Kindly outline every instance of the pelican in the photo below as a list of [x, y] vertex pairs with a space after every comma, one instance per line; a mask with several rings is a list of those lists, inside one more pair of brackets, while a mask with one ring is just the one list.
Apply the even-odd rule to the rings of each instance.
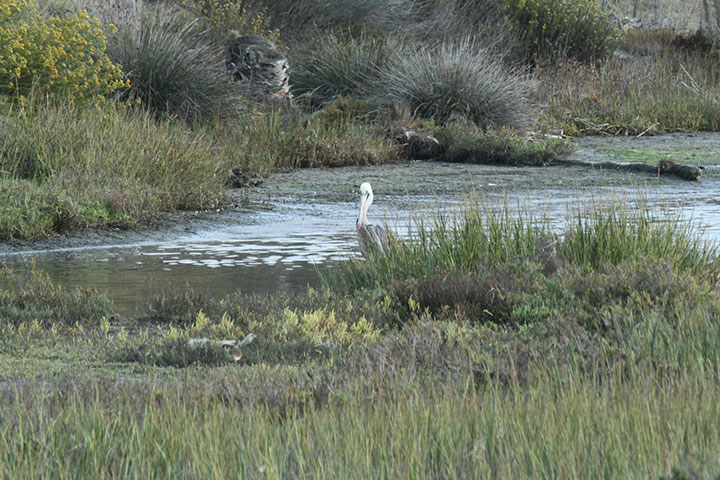
[[366, 217], [368, 210], [374, 199], [372, 188], [367, 181], [360, 186], [361, 199], [360, 204], [360, 209], [356, 225], [357, 227], [360, 249], [363, 255], [367, 259], [369, 248], [375, 248], [382, 252], [386, 252], [388, 248], [388, 236], [384, 227], [379, 225], [370, 225]]

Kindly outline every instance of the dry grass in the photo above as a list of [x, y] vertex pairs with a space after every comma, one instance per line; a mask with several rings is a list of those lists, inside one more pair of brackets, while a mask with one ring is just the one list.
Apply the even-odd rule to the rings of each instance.
[[545, 106], [544, 118], [541, 122], [562, 127], [570, 134], [654, 134], [679, 131], [716, 131], [720, 129], [720, 91], [717, 87], [720, 73], [715, 57], [702, 54], [686, 54], [666, 50], [651, 56], [634, 55], [613, 57], [598, 69], [569, 62], [538, 73], [541, 83], [537, 100]]

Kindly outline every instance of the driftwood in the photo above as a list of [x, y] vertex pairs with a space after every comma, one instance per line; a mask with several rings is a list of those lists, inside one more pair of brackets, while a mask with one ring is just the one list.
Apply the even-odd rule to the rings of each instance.
[[694, 181], [698, 181], [704, 170], [704, 166], [694, 165], [683, 165], [667, 160], [662, 160], [657, 164], [626, 162], [622, 162], [604, 161], [598, 162], [575, 160], [560, 160], [555, 163], [576, 166], [586, 166], [601, 169], [633, 171], [650, 174], [655, 176], [666, 175], [674, 176], [683, 180]]
[[244, 346], [250, 343], [254, 340], [256, 336], [251, 333], [241, 340], [211, 340], [207, 338], [193, 338], [188, 341], [188, 346], [193, 347], [203, 346], [208, 344], [226, 347], [235, 347], [239, 348]]

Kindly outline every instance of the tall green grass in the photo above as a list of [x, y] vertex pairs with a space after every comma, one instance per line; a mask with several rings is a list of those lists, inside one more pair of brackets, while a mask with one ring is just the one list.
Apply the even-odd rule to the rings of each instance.
[[586, 210], [578, 209], [565, 231], [564, 237], [558, 245], [558, 250], [560, 254], [574, 264], [596, 269], [651, 257], [666, 263], [676, 270], [689, 272], [701, 278], [710, 279], [720, 272], [720, 263], [717, 246], [702, 239], [689, 220], [661, 212], [654, 212], [643, 206], [642, 203], [637, 207], [627, 204], [611, 204], [606, 207], [595, 204]]
[[704, 279], [713, 280], [720, 270], [717, 247], [702, 240], [697, 231], [682, 218], [674, 217], [663, 219], [646, 208], [616, 202], [606, 209], [596, 204], [579, 208], [575, 214], [569, 214], [562, 234], [557, 233], [547, 219], [536, 217], [525, 211], [513, 212], [508, 205], [498, 211], [491, 211], [484, 207], [481, 198], [470, 197], [464, 207], [452, 213], [431, 212], [417, 215], [412, 221], [409, 230], [413, 233], [408, 241], [396, 241], [388, 254], [371, 256], [367, 261], [353, 261], [338, 269], [338, 278], [333, 273], [331, 283], [357, 287], [388, 283], [404, 278], [421, 278], [439, 271], [473, 271], [490, 265], [521, 261], [532, 256], [551, 253], [566, 262], [582, 268], [599, 269], [627, 262], [635, 262], [650, 257], [672, 266], [674, 270], [685, 271]]
[[0, 206], [0, 235], [4, 238], [33, 238], [53, 232], [85, 227], [107, 225], [124, 227], [152, 219], [158, 212], [176, 209], [205, 208], [216, 205], [224, 198], [224, 188], [231, 160], [217, 155], [218, 146], [202, 133], [189, 130], [185, 124], [168, 121], [158, 121], [148, 112], [112, 106], [86, 108], [73, 105], [56, 105], [38, 101], [23, 109], [15, 109], [0, 118], [0, 166], [3, 202]]
[[169, 478], [487, 478], [656, 478], [678, 467], [697, 471], [702, 479], [720, 471], [717, 453], [720, 447], [715, 427], [720, 420], [720, 391], [713, 380], [681, 378], [657, 383], [649, 380], [621, 384], [575, 379], [565, 382], [547, 377], [540, 386], [528, 388], [492, 384], [475, 389], [470, 381], [465, 392], [402, 391], [380, 393], [372, 398], [355, 397], [321, 409], [313, 408], [277, 415], [262, 408], [241, 408], [216, 397], [155, 385], [144, 389], [95, 385], [70, 389], [64, 396], [27, 387], [4, 395], [0, 428], [0, 476], [15, 478]]

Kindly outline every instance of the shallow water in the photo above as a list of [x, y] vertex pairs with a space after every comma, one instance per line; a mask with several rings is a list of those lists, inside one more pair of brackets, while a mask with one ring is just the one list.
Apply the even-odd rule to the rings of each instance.
[[128, 232], [88, 241], [81, 237], [55, 245], [23, 248], [0, 247], [0, 260], [12, 268], [24, 268], [24, 263], [31, 259], [58, 283], [65, 286], [92, 286], [109, 293], [120, 315], [131, 315], [141, 310], [151, 297], [165, 292], [189, 289], [208, 295], [217, 296], [239, 290], [250, 292], [296, 291], [319, 282], [316, 268], [348, 259], [357, 253], [354, 223], [357, 214], [358, 186], [363, 181], [372, 182], [376, 199], [369, 213], [370, 221], [386, 223], [402, 236], [407, 234], [408, 219], [429, 210], [452, 211], [472, 192], [491, 210], [504, 208], [548, 216], [560, 230], [570, 212], [582, 204], [641, 199], [650, 208], [665, 215], [683, 214], [700, 227], [703, 237], [713, 241], [720, 241], [720, 168], [710, 167], [700, 182], [686, 182], [634, 174], [598, 171], [581, 167], [524, 168], [415, 162], [395, 165], [308, 170], [273, 176], [252, 194], [250, 205], [204, 216], [199, 220], [179, 215], [176, 227], [154, 232]]

